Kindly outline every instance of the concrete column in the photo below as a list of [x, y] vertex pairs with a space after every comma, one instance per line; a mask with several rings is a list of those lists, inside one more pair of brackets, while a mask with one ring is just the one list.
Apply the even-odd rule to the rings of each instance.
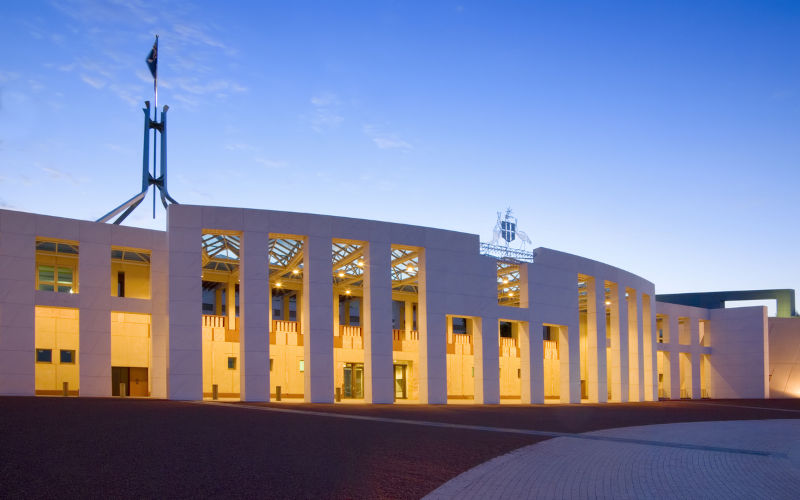
[[621, 402], [627, 402], [629, 398], [629, 322], [628, 303], [626, 295], [626, 287], [620, 283], [617, 287], [619, 310], [619, 357], [620, 389], [619, 394]]
[[240, 341], [240, 397], [242, 401], [269, 401], [269, 328], [268, 239], [268, 233], [259, 231], [245, 231], [242, 236], [240, 262], [240, 315], [241, 321], [239, 337]]
[[518, 329], [518, 338], [520, 357], [520, 387], [521, 391], [520, 395], [522, 404], [531, 404], [531, 385], [530, 381], [531, 373], [531, 330], [529, 322], [520, 322]]
[[606, 343], [605, 298], [605, 288], [603, 279], [590, 278], [587, 282], [587, 348], [588, 360], [587, 364], [588, 390], [588, 397], [590, 403], [607, 402], [607, 376]]
[[544, 368], [543, 329], [544, 321], [537, 313], [535, 306], [530, 324], [529, 336], [530, 342], [529, 344], [530, 374], [528, 382], [528, 391], [530, 395], [530, 403], [535, 404], [544, 404]]
[[365, 400], [369, 403], [394, 403], [392, 313], [391, 254], [390, 244], [372, 241], [368, 243], [365, 252], [364, 294], [362, 312], [362, 320], [364, 336], [365, 382]]
[[631, 361], [631, 383], [632, 387], [630, 393], [631, 401], [644, 401], [644, 354], [645, 352], [643, 342], [643, 309], [642, 296], [639, 290], [635, 290], [631, 289], [632, 297], [632, 302], [635, 308], [635, 315], [631, 313], [631, 323], [635, 330], [631, 336], [632, 341], [636, 344], [634, 355], [629, 358]]
[[155, 236], [151, 256], [151, 326], [152, 344], [150, 372], [151, 392], [151, 398], [168, 398], [167, 382], [169, 351], [169, 315], [168, 304], [169, 300], [168, 293], [169, 286], [168, 265], [169, 255], [167, 249], [167, 235]]
[[472, 320], [474, 322], [473, 335], [475, 378], [475, 394], [474, 403], [479, 404], [500, 404], [499, 357], [499, 322], [497, 318], [484, 316], [483, 318], [476, 318]]
[[305, 296], [302, 305], [302, 316], [301, 325], [304, 337], [305, 374], [304, 381], [304, 397], [306, 402], [331, 403], [334, 396], [333, 367], [333, 336], [330, 328], [333, 323], [332, 296], [332, 256], [331, 251], [332, 241], [330, 235], [312, 235], [306, 237], [304, 243], [304, 261], [303, 288]]
[[80, 396], [111, 396], [111, 362], [110, 311], [111, 297], [109, 289], [109, 279], [111, 266], [110, 227], [105, 225], [88, 223], [82, 223], [79, 228], [80, 236], [78, 277], [79, 281], [79, 338], [78, 357], [80, 377]]
[[4, 299], [0, 304], [0, 395], [35, 395], [35, 285], [36, 281], [35, 250], [35, 220], [33, 215], [19, 212], [0, 210], [0, 294]]
[[690, 324], [691, 346], [691, 370], [692, 374], [691, 395], [691, 399], [701, 399], [701, 379], [700, 374], [701, 356], [701, 352], [699, 340], [699, 320], [693, 317], [689, 319]]
[[620, 302], [619, 288], [617, 284], [610, 283], [610, 303], [609, 307], [610, 315], [610, 359], [607, 359], [607, 369], [610, 370], [611, 390], [612, 400], [616, 402], [621, 401], [622, 389], [621, 360], [621, 334], [620, 330], [621, 320]]
[[200, 217], [191, 217], [185, 208], [181, 212], [180, 223], [170, 223], [174, 209], [174, 205], [168, 212], [169, 292], [169, 332], [168, 395], [170, 399], [183, 400], [201, 400], [203, 396], [202, 318], [202, 285], [201, 272], [202, 268], [201, 251], [202, 247]]
[[432, 285], [443, 286], [442, 282], [436, 282], [437, 276], [435, 272], [441, 270], [435, 260], [433, 252], [422, 247], [419, 251], [418, 298], [417, 321], [419, 336], [419, 364], [417, 373], [419, 378], [419, 392], [421, 404], [447, 404], [447, 396], [446, 332], [447, 326], [445, 313], [443, 307], [446, 293], [434, 292]]
[[656, 322], [654, 298], [653, 295], [643, 294], [642, 299], [642, 318], [643, 360], [644, 368], [643, 372], [644, 394], [645, 401], [656, 401], [658, 398], [658, 386], [657, 369], [656, 346], [655, 328]]
[[680, 362], [681, 364], [680, 354], [676, 346], [679, 344], [679, 317], [676, 315], [669, 315], [667, 319], [669, 325], [670, 339], [669, 345], [670, 355], [670, 399], [680, 399]]
[[[574, 319], [570, 324], [559, 327], [560, 380], [561, 385], [560, 396], [561, 403], [581, 403], [581, 395], [580, 384], [581, 380], [580, 371], [580, 345], [579, 324], [577, 314]], [[575, 311], [577, 311], [577, 293], [575, 296]], [[562, 350], [563, 346], [568, 346], [567, 353]]]

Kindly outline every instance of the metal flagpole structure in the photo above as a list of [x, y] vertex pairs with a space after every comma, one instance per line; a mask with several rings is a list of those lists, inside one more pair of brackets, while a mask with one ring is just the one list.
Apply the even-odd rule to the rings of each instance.
[[[155, 208], [156, 188], [159, 192], [161, 200], [165, 210], [170, 203], [179, 204], [170, 195], [167, 188], [167, 159], [166, 116], [169, 106], [164, 105], [159, 121], [158, 111], [157, 88], [158, 35], [153, 46], [146, 59], [147, 64], [154, 79], [154, 100], [155, 106], [152, 121], [150, 115], [150, 101], [145, 101], [144, 115], [145, 113], [142, 170], [142, 184], [140, 192], [124, 203], [97, 220], [99, 222], [108, 222], [117, 217], [112, 223], [120, 224], [144, 199], [150, 186], [153, 185], [153, 218], [155, 218]], [[149, 140], [151, 128], [153, 132], [153, 166], [151, 175], [149, 161]], [[160, 162], [157, 163], [158, 138], [160, 132]], [[156, 169], [160, 163], [160, 170]]]

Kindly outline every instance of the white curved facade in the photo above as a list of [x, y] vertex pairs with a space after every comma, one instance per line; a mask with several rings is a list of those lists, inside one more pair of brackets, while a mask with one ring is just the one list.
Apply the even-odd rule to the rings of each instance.
[[138, 395], [183, 400], [223, 397], [262, 402], [278, 398], [327, 403], [342, 398], [372, 403], [415, 402], [423, 404], [651, 401], [661, 397], [769, 397], [769, 358], [765, 308], [708, 310], [655, 302], [655, 284], [629, 272], [599, 262], [545, 248], [536, 248], [534, 263], [503, 263], [479, 253], [479, 236], [438, 229], [329, 216], [221, 207], [170, 205], [166, 232], [0, 210], [0, 394], [78, 394], [82, 396]]

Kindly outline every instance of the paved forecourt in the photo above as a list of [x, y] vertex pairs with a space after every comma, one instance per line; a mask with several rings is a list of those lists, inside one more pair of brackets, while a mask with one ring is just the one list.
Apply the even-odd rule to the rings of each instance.
[[796, 499], [800, 494], [800, 420], [770, 420], [676, 423], [611, 429], [553, 439], [527, 446], [491, 460], [459, 475], [427, 495], [428, 499], [544, 498], [747, 498]]

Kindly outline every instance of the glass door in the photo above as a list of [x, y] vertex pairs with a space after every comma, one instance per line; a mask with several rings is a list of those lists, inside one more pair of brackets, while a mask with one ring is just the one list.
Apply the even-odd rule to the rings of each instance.
[[406, 377], [407, 365], [395, 364], [394, 367], [395, 393], [395, 399], [407, 399], [407, 390]]

